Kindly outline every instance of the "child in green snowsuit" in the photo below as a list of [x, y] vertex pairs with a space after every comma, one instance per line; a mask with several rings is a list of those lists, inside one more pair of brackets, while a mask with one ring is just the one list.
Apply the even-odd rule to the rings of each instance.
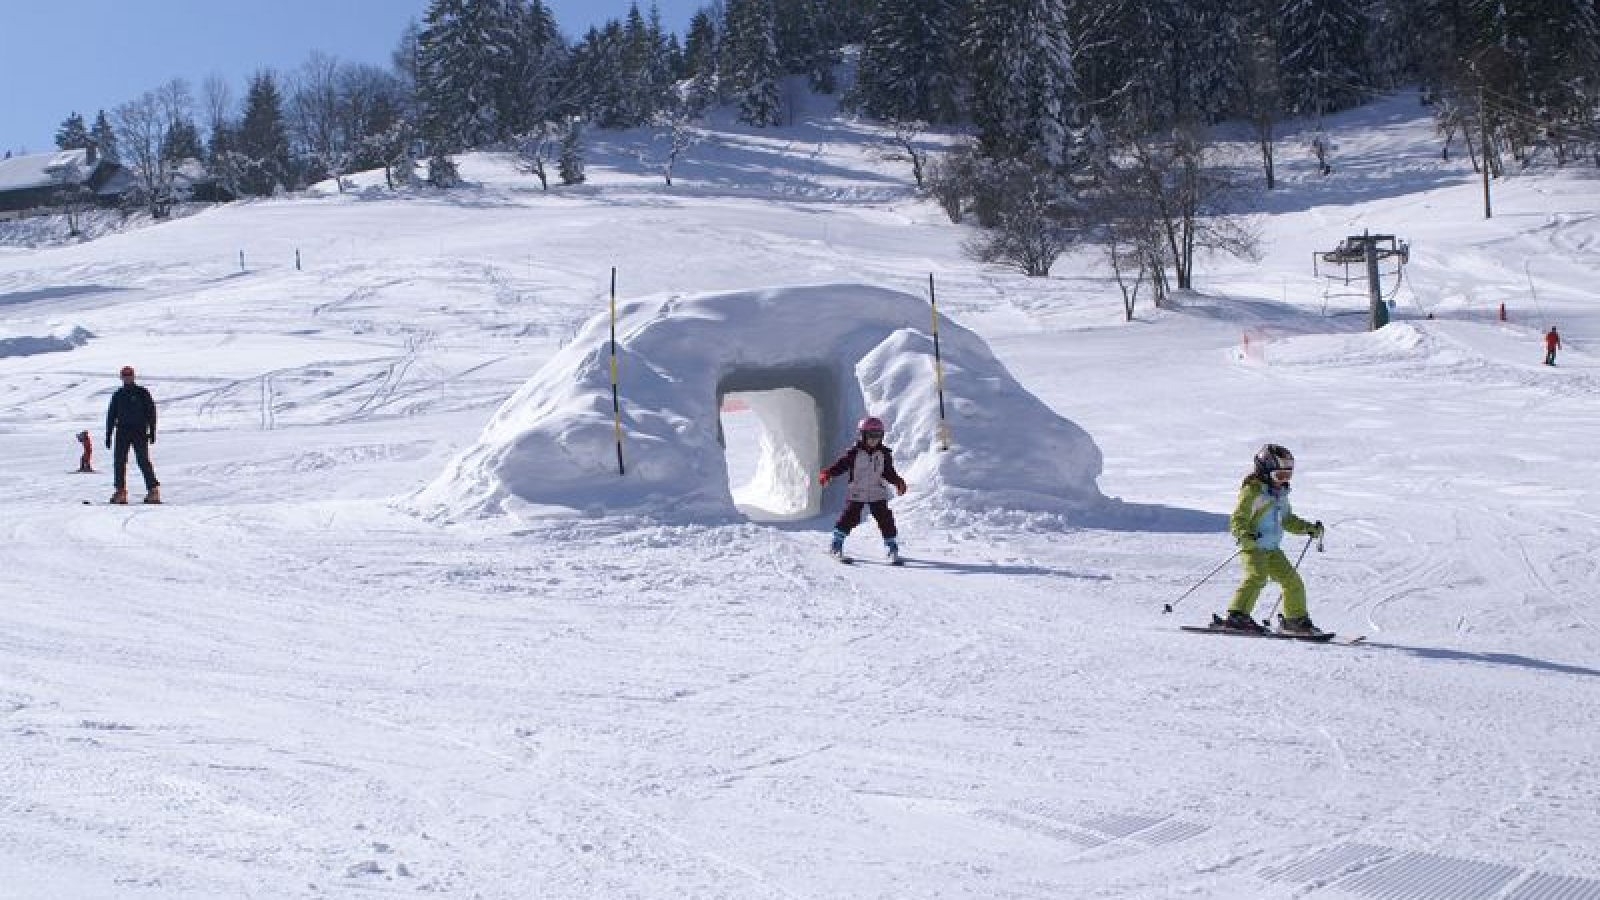
[[1315, 634], [1318, 630], [1307, 613], [1305, 588], [1302, 580], [1280, 546], [1285, 532], [1321, 537], [1325, 528], [1320, 521], [1308, 522], [1293, 513], [1289, 499], [1294, 460], [1292, 454], [1281, 445], [1267, 444], [1255, 455], [1255, 469], [1242, 483], [1238, 502], [1230, 519], [1230, 530], [1243, 552], [1244, 578], [1234, 595], [1223, 623], [1227, 627], [1255, 631], [1264, 630], [1252, 616], [1256, 600], [1269, 579], [1282, 586], [1284, 597], [1283, 631]]

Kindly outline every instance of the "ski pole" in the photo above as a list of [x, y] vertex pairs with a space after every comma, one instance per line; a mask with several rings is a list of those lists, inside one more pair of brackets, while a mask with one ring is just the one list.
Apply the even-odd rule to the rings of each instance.
[[[1320, 535], [1309, 535], [1306, 543], [1300, 552], [1293, 566], [1296, 571], [1312, 545], [1313, 541], [1317, 542], [1319, 552], [1322, 552], [1322, 544]], [[1284, 598], [1284, 592], [1280, 590], [1271, 610], [1262, 621], [1268, 628], [1279, 606]]]
[[1172, 613], [1175, 607], [1240, 555], [1244, 551], [1240, 548], [1210, 572], [1198, 581], [1182, 595], [1174, 601], [1164, 604], [1163, 614]]

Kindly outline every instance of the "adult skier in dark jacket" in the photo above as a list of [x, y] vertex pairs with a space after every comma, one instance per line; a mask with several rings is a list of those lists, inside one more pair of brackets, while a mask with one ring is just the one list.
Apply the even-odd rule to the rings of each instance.
[[126, 476], [129, 448], [133, 450], [144, 481], [146, 492], [144, 503], [161, 503], [160, 486], [150, 460], [148, 445], [156, 441], [157, 415], [155, 402], [147, 389], [135, 383], [135, 370], [130, 366], [124, 366], [120, 372], [122, 386], [111, 396], [106, 419], [106, 446], [113, 449], [115, 491], [109, 502], [116, 504], [127, 504]]

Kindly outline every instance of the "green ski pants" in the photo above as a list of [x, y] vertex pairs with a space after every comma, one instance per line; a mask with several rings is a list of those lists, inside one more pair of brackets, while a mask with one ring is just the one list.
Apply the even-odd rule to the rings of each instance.
[[1251, 615], [1258, 597], [1269, 579], [1278, 583], [1283, 589], [1283, 613], [1286, 618], [1306, 617], [1306, 594], [1303, 581], [1282, 550], [1275, 548], [1245, 551], [1244, 556], [1244, 578], [1235, 593], [1228, 609]]

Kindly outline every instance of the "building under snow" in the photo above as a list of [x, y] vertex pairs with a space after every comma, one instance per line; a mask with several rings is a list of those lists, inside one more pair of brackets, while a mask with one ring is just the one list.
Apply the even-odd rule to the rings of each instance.
[[38, 212], [46, 212], [59, 205], [69, 196], [104, 206], [115, 205], [133, 185], [132, 174], [120, 164], [102, 159], [92, 146], [49, 153], [15, 156], [0, 160], [0, 216], [13, 217]]

